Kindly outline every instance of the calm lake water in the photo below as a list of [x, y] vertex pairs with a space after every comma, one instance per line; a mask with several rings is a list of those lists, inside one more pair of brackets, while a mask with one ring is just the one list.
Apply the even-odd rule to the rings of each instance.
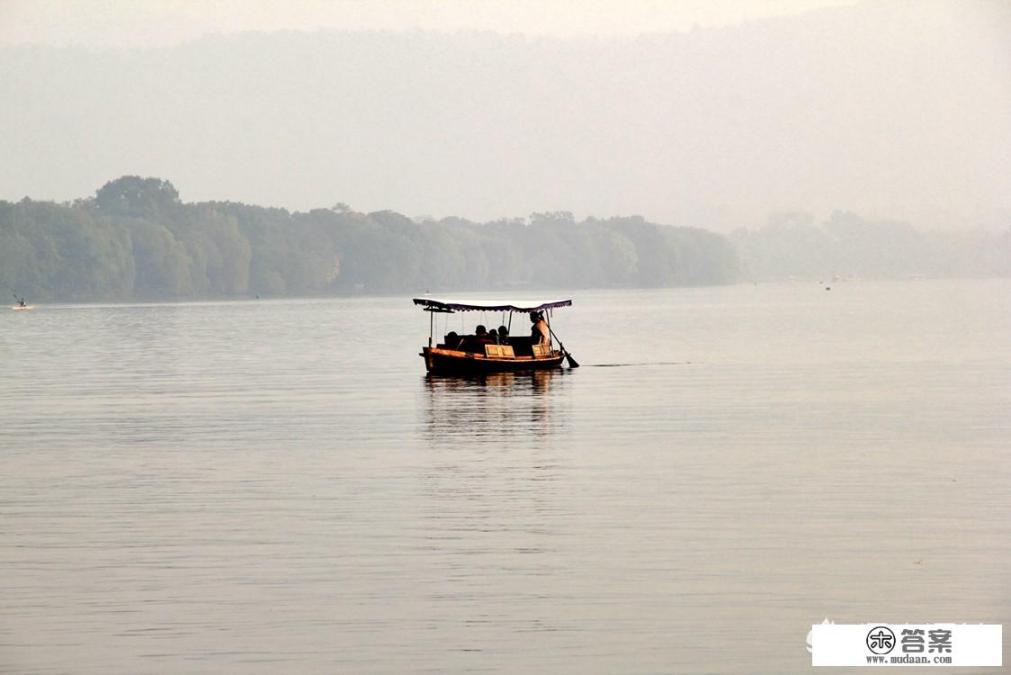
[[[0, 314], [0, 647], [2, 672], [652, 673], [805, 671], [811, 661], [804, 642], [812, 622], [1011, 622], [1011, 282], [1004, 280], [807, 284], [574, 293], [575, 307], [556, 311], [553, 325], [584, 368], [474, 380], [427, 379], [417, 350], [427, 338], [429, 318], [402, 298], [43, 307]], [[439, 318], [459, 333], [483, 318], [472, 313]]]

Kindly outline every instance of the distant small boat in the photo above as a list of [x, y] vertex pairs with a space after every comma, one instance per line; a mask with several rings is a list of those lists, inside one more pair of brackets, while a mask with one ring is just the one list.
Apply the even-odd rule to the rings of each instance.
[[[513, 336], [511, 332], [512, 314], [538, 312], [572, 305], [571, 299], [547, 301], [457, 300], [426, 298], [413, 298], [414, 304], [422, 306], [430, 315], [430, 334], [428, 344], [419, 355], [424, 358], [427, 371], [431, 373], [480, 374], [495, 372], [552, 369], [560, 367], [564, 359], [569, 358], [570, 367], [577, 365], [561, 344], [555, 349], [549, 339], [540, 341], [528, 336]], [[468, 311], [501, 312], [507, 321], [505, 336], [462, 335], [450, 332], [438, 343], [434, 340], [435, 313], [470, 312]], [[550, 326], [550, 312], [545, 315], [546, 334], [552, 334]]]
[[11, 306], [11, 310], [12, 309], [16, 311], [25, 311], [32, 310], [36, 307], [33, 305], [18, 305]]

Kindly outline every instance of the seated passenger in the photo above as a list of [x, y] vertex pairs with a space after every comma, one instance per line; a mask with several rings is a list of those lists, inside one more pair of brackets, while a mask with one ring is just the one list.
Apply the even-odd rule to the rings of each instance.
[[508, 328], [503, 325], [498, 328], [498, 337], [501, 344], [509, 344], [509, 337]]
[[494, 340], [490, 337], [486, 328], [484, 325], [478, 325], [475, 330], [475, 340], [479, 350], [483, 344], [494, 344]]
[[498, 329], [492, 328], [488, 334], [492, 344], [499, 344], [499, 338], [497, 330]]
[[460, 336], [454, 331], [450, 331], [445, 337], [445, 345], [447, 349], [451, 349], [453, 350], [457, 349], [460, 344], [461, 340]]

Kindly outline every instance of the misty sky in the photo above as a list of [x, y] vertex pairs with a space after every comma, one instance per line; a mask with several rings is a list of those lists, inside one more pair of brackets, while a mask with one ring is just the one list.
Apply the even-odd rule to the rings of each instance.
[[409, 215], [459, 215], [481, 221], [557, 209], [598, 216], [640, 214], [658, 222], [722, 229], [761, 225], [772, 211], [802, 209], [822, 216], [839, 209], [931, 227], [1007, 227], [1011, 213], [1011, 4], [995, 2], [685, 2], [302, 2], [7, 2], [0, 9], [0, 198], [70, 199], [91, 194], [106, 180], [128, 173], [171, 179], [186, 200], [222, 199], [303, 209], [345, 202], [360, 210], [394, 209]]

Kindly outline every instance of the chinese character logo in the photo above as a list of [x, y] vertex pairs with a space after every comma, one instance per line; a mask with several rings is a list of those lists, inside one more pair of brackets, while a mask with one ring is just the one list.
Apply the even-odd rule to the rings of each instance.
[[951, 642], [952, 631], [948, 630], [938, 630], [931, 630], [928, 634], [930, 638], [929, 652], [934, 653], [951, 653], [952, 649]]
[[904, 653], [920, 653], [924, 652], [924, 629], [902, 629], [902, 649]]
[[896, 639], [892, 630], [885, 626], [878, 626], [871, 629], [868, 633], [866, 640], [867, 646], [872, 653], [882, 655], [890, 653], [895, 648]]

